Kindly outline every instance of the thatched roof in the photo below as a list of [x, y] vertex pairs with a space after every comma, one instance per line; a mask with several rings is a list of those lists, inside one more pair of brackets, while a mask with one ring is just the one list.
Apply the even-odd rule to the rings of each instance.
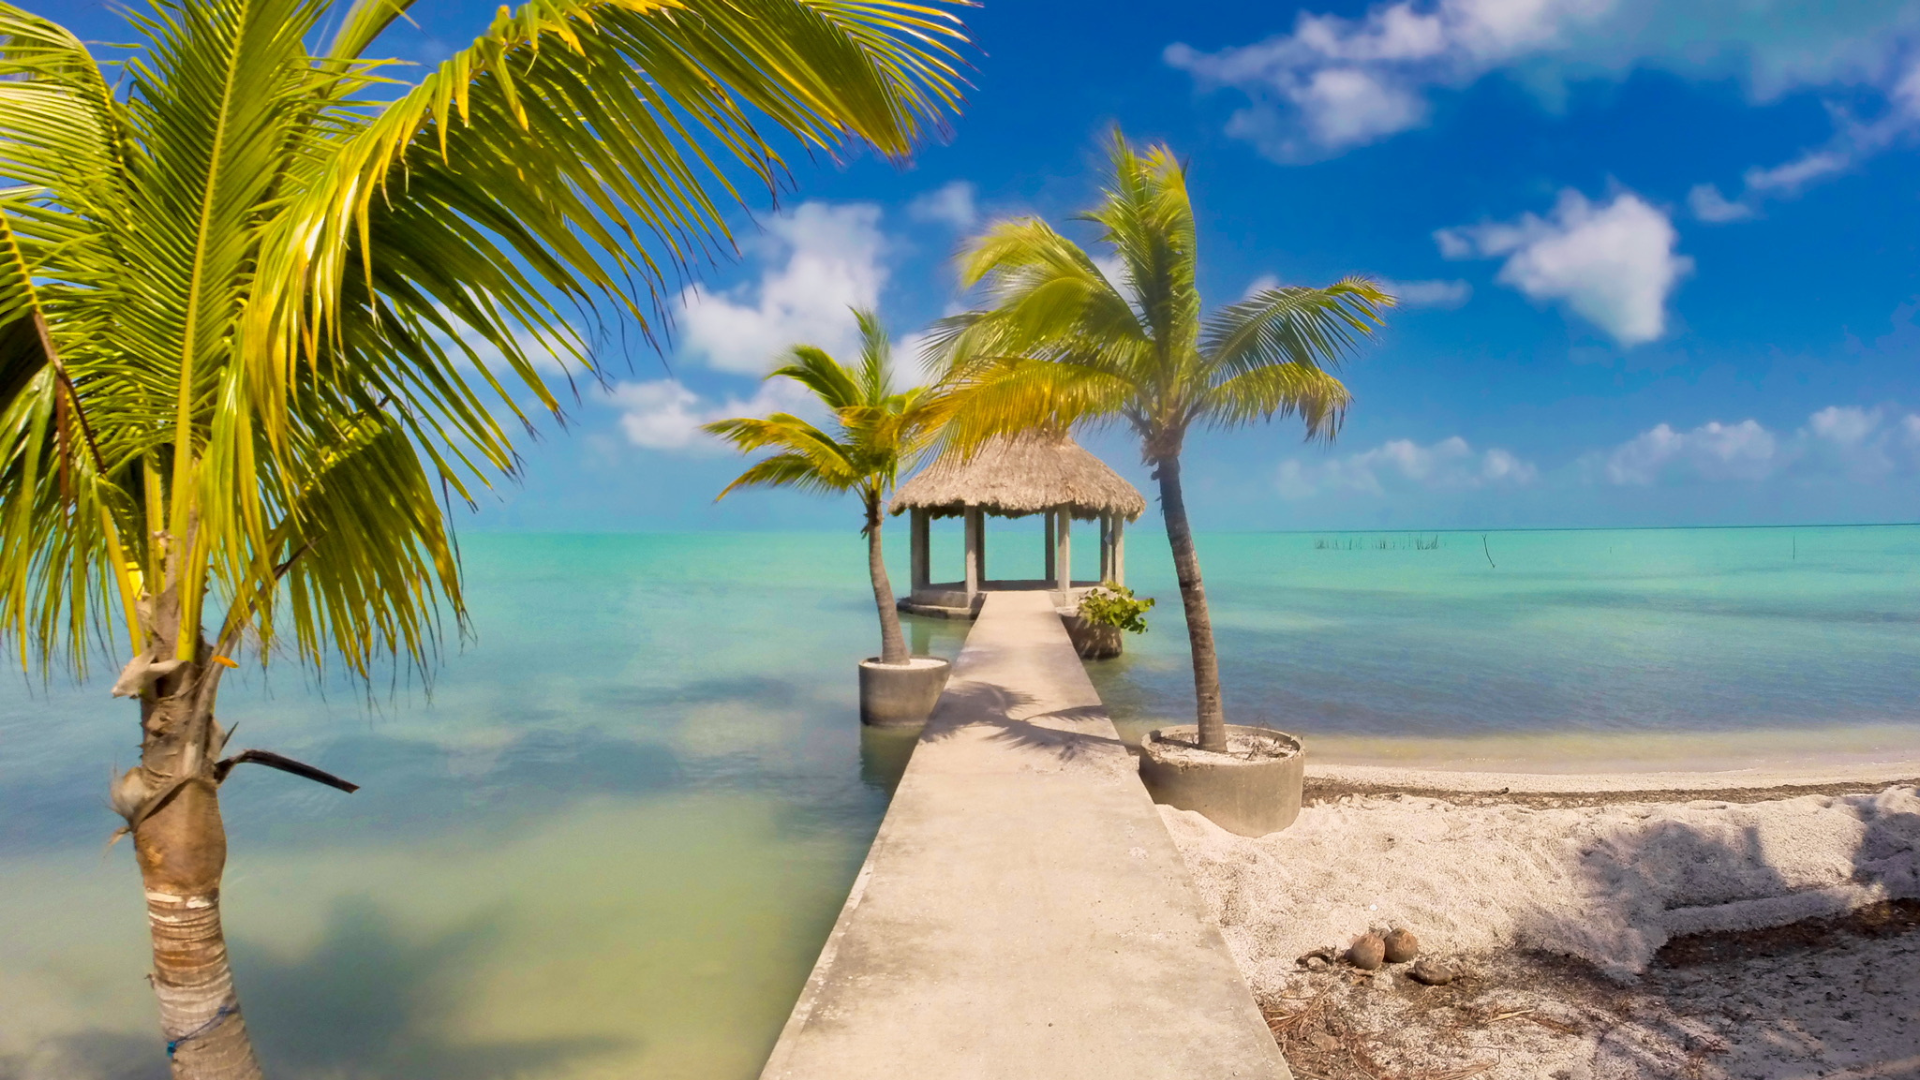
[[1066, 506], [1076, 518], [1087, 520], [1111, 513], [1132, 521], [1143, 513], [1147, 504], [1139, 491], [1070, 437], [1033, 433], [997, 440], [980, 448], [970, 459], [964, 460], [945, 454], [897, 489], [889, 508], [894, 515], [910, 509], [925, 509], [940, 517], [958, 515], [967, 507], [976, 506], [998, 516], [1020, 516]]

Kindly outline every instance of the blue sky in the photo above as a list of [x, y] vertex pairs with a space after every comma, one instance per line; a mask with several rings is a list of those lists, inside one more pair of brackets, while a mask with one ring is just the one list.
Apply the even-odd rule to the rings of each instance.
[[[1098, 180], [1098, 139], [1115, 122], [1136, 139], [1164, 139], [1187, 159], [1202, 230], [1203, 289], [1211, 302], [1231, 302], [1259, 279], [1318, 284], [1357, 271], [1394, 281], [1410, 301], [1346, 372], [1357, 402], [1335, 446], [1305, 446], [1291, 423], [1198, 437], [1189, 450], [1190, 503], [1198, 528], [1469, 527], [1904, 521], [1920, 518], [1920, 302], [1914, 241], [1920, 236], [1920, 2], [1824, 4], [1758, 0], [1402, 0], [1390, 4], [1074, 3], [990, 3], [964, 13], [980, 48], [970, 101], [950, 143], [927, 147], [907, 170], [876, 161], [799, 163], [794, 192], [742, 219], [743, 256], [683, 299], [668, 360], [640, 350], [613, 360], [611, 390], [587, 389], [570, 428], [529, 445], [526, 482], [502, 490], [469, 527], [519, 529], [809, 528], [850, 523], [852, 505], [756, 492], [710, 501], [741, 463], [692, 430], [697, 421], [787, 402], [758, 379], [780, 346], [800, 339], [843, 350], [852, 338], [847, 303], [875, 304], [901, 339], [958, 303], [948, 258], [962, 237], [998, 215], [1036, 213], [1057, 221], [1090, 202]], [[404, 59], [435, 59], [483, 25], [489, 4], [424, 1], [386, 45]], [[94, 38], [121, 36], [104, 5], [33, 4]], [[1087, 440], [1146, 488], [1128, 441], [1112, 435]]]

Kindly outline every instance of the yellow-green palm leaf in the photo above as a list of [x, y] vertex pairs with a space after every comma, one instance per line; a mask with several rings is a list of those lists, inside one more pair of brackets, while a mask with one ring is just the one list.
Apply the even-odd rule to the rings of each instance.
[[[600, 321], [632, 317], [649, 333], [674, 285], [693, 264], [732, 248], [725, 216], [746, 194], [784, 181], [783, 144], [832, 153], [859, 146], [899, 158], [941, 125], [959, 101], [959, 26], [942, 7], [888, 0], [534, 0], [500, 16], [467, 46], [414, 83], [367, 55], [410, 0], [246, 0], [161, 0], [130, 18], [140, 48], [113, 78], [83, 43], [55, 23], [0, 2], [0, 173], [19, 186], [0, 191], [0, 629], [24, 661], [84, 663], [91, 627], [126, 622], [136, 652], [163, 640], [184, 660], [251, 635], [265, 656], [286, 622], [305, 660], [338, 657], [361, 674], [381, 654], [427, 659], [442, 610], [464, 617], [444, 505], [473, 498], [518, 463], [512, 433], [561, 404], [541, 373], [548, 356], [590, 373], [592, 335]], [[321, 24], [338, 20], [329, 49], [309, 52]], [[225, 606], [217, 621], [200, 610], [206, 595]]]

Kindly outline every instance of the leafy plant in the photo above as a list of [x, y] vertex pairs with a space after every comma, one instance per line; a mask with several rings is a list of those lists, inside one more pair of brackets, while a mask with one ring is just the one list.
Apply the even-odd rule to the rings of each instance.
[[536, 0], [500, 13], [444, 62], [408, 77], [368, 52], [413, 0], [158, 0], [126, 15], [134, 49], [116, 65], [61, 25], [0, 0], [0, 639], [25, 667], [84, 669], [115, 646], [128, 660], [113, 688], [140, 740], [140, 763], [114, 781], [109, 799], [134, 839], [153, 940], [152, 980], [174, 1080], [255, 1080], [260, 1074], [232, 979], [219, 916], [227, 845], [218, 788], [237, 764], [259, 763], [346, 788], [346, 782], [263, 750], [227, 754], [233, 717], [216, 713], [221, 679], [243, 651], [371, 676], [381, 665], [432, 662], [444, 627], [467, 627], [460, 568], [445, 510], [519, 468], [512, 432], [562, 408], [540, 367], [593, 372], [592, 322], [623, 315], [648, 335], [651, 313], [697, 263], [733, 248], [724, 214], [750, 187], [776, 188], [789, 177], [777, 142], [823, 154], [858, 145], [901, 159], [957, 105], [959, 25], [941, 8], [897, 0]]
[[1377, 326], [1395, 299], [1371, 280], [1354, 276], [1325, 287], [1285, 286], [1261, 289], [1225, 307], [1206, 312], [1199, 293], [1197, 233], [1184, 164], [1163, 144], [1137, 151], [1116, 131], [1112, 140], [1108, 184], [1098, 205], [1077, 219], [1095, 225], [1112, 258], [1098, 258], [1039, 218], [998, 221], [965, 245], [959, 257], [961, 285], [981, 289], [989, 306], [940, 321], [932, 337], [950, 368], [951, 387], [964, 399], [949, 427], [948, 440], [962, 449], [1011, 432], [1123, 423], [1133, 431], [1156, 481], [1189, 631], [1200, 746], [1213, 753], [1227, 749], [1218, 661], [1197, 553], [1184, 501], [1181, 452], [1192, 428], [1230, 428], [1292, 415], [1301, 418], [1309, 438], [1333, 438], [1351, 398], [1333, 371]]
[[814, 345], [796, 345], [788, 352], [788, 362], [765, 378], [788, 378], [806, 387], [834, 418], [830, 432], [789, 413], [721, 420], [705, 425], [705, 430], [731, 442], [745, 454], [769, 448], [778, 452], [753, 464], [721, 492], [716, 501], [741, 487], [788, 487], [821, 494], [856, 493], [865, 512], [862, 533], [868, 540], [870, 578], [882, 629], [882, 664], [905, 665], [910, 659], [884, 562], [882, 544], [883, 505], [902, 468], [930, 445], [945, 415], [946, 399], [926, 387], [895, 390], [890, 341], [875, 312], [856, 309], [854, 313], [863, 339], [859, 365], [844, 364]]
[[1110, 626], [1136, 634], [1145, 632], [1148, 628], [1143, 614], [1155, 605], [1154, 598], [1136, 598], [1131, 589], [1108, 580], [1088, 592], [1079, 603], [1079, 615], [1090, 624]]

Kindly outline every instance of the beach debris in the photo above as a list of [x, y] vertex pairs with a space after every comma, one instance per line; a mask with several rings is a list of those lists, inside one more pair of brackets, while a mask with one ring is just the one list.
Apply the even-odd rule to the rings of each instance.
[[1337, 951], [1330, 947], [1321, 947], [1310, 951], [1297, 958], [1296, 964], [1309, 970], [1319, 970], [1330, 967], [1337, 963], [1338, 958]]
[[1420, 959], [1413, 965], [1410, 974], [1415, 981], [1431, 986], [1447, 985], [1456, 978], [1456, 973], [1449, 965], [1430, 959]]
[[1374, 970], [1380, 967], [1385, 957], [1385, 942], [1379, 934], [1370, 932], [1356, 939], [1348, 949], [1347, 958], [1354, 967], [1368, 971]]
[[1403, 928], [1395, 928], [1384, 936], [1384, 958], [1386, 962], [1398, 964], [1414, 960], [1419, 952], [1419, 941], [1412, 932]]

